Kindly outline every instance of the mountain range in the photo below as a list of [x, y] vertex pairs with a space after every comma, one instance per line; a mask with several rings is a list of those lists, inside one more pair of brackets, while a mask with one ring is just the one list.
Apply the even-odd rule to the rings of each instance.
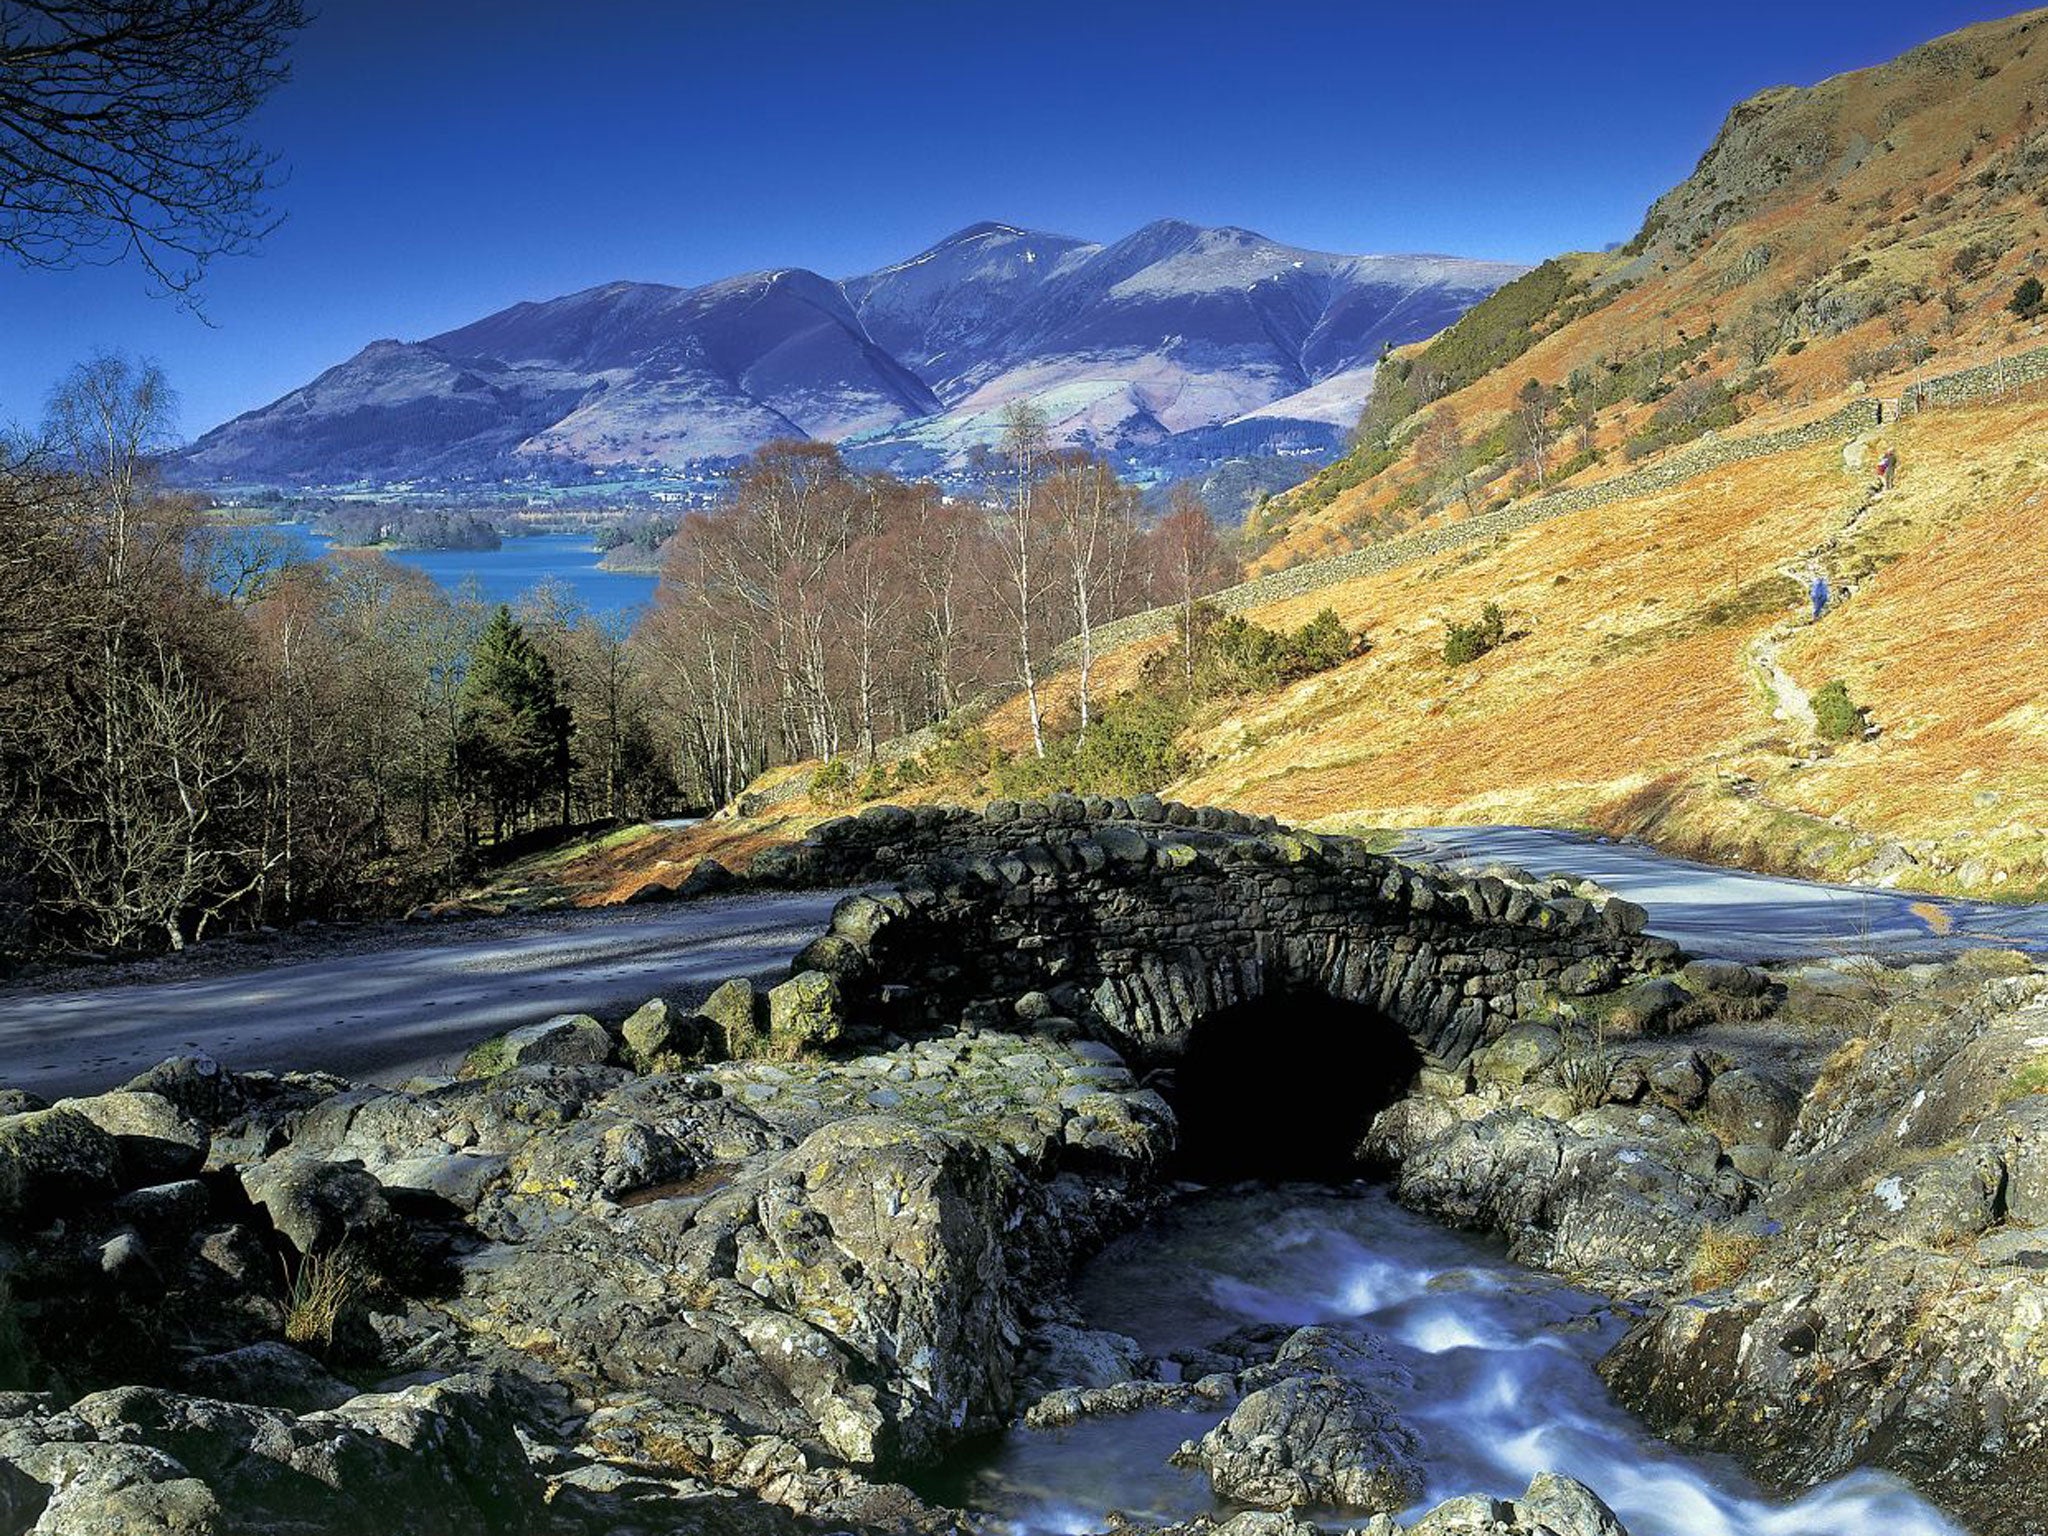
[[945, 476], [999, 434], [1006, 405], [1033, 400], [1060, 441], [1112, 453], [1153, 476], [1254, 454], [1327, 455], [1355, 423], [1383, 349], [1435, 333], [1523, 268], [1435, 255], [1343, 256], [1292, 248], [1246, 230], [1165, 220], [1106, 245], [989, 222], [964, 229], [908, 260], [844, 281], [791, 267], [688, 288], [625, 281], [507, 309], [420, 342], [380, 340], [286, 396], [208, 431], [180, 456], [183, 478], [306, 486], [684, 475], [724, 464], [777, 437], [839, 441], [858, 462]]

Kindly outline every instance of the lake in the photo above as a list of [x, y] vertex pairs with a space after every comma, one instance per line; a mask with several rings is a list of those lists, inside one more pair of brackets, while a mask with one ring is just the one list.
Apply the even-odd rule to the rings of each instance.
[[[651, 602], [658, 579], [653, 574], [604, 570], [587, 534], [541, 534], [505, 538], [498, 550], [415, 550], [386, 552], [393, 560], [423, 571], [450, 593], [461, 594], [472, 582], [484, 603], [513, 605], [548, 577], [564, 583], [589, 612], [634, 617]], [[304, 525], [284, 524], [264, 530], [286, 536], [302, 547], [309, 559], [328, 555], [333, 541]]]

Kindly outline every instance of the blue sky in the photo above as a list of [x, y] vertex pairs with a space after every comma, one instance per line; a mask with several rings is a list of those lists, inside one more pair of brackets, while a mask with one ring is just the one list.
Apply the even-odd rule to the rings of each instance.
[[210, 326], [151, 294], [133, 266], [49, 276], [0, 265], [0, 421], [32, 422], [61, 371], [100, 348], [157, 357], [172, 376], [189, 434], [276, 397], [378, 337], [422, 338], [513, 303], [623, 278], [690, 284], [757, 268], [804, 265], [840, 277], [897, 260], [983, 217], [1106, 239], [1159, 216], [1244, 225], [1293, 244], [1339, 251], [1436, 251], [1529, 261], [1627, 238], [1652, 197], [1687, 173], [1731, 104], [1747, 93], [1882, 61], [1929, 37], [2016, 7], [1935, 0], [1686, 5], [1444, 3], [1395, 7], [1350, 0], [1033, 0], [891, 0], [708, 4], [690, 0], [315, 0], [322, 13], [294, 47], [295, 78], [262, 112], [257, 133], [290, 165], [285, 224], [254, 256], [217, 263], [203, 291]]

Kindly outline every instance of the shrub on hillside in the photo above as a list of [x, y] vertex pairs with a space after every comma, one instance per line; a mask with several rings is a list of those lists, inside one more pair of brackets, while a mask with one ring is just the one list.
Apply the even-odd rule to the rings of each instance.
[[1849, 695], [1844, 682], [1838, 679], [1830, 681], [1814, 695], [1812, 703], [1820, 736], [1827, 742], [1838, 743], [1860, 738], [1864, 734], [1867, 724], [1867, 711], [1853, 702]]
[[1179, 740], [1205, 707], [1217, 702], [1269, 690], [1331, 668], [1369, 649], [1368, 636], [1348, 630], [1333, 609], [1325, 609], [1296, 631], [1273, 630], [1201, 602], [1193, 609], [1191, 643], [1159, 654], [1146, 663], [1141, 687], [1097, 702], [1085, 732], [1075, 721], [1047, 731], [1044, 753], [997, 754], [985, 767], [989, 782], [1004, 796], [1035, 797], [1064, 789], [1080, 793], [1127, 794], [1157, 789], [1185, 773], [1192, 759]]
[[1088, 793], [1129, 794], [1155, 789], [1181, 775], [1189, 758], [1177, 740], [1194, 713], [1185, 695], [1147, 690], [1118, 695], [1100, 704], [1085, 733], [1073, 728], [1048, 734], [1045, 754], [1023, 753], [1001, 760], [991, 774], [999, 794], [1015, 797], [1038, 797], [1060, 790]]
[[1330, 668], [1371, 648], [1367, 634], [1348, 631], [1332, 608], [1322, 609], [1309, 623], [1294, 631], [1273, 630], [1236, 615], [1227, 615], [1212, 603], [1198, 603], [1191, 614], [1189, 649], [1168, 650], [1147, 663], [1145, 677], [1147, 691], [1188, 690], [1197, 702], [1272, 690]]
[[2048, 300], [2044, 300], [2044, 286], [2038, 278], [2030, 276], [2018, 283], [2009, 300], [2007, 307], [2013, 315], [2022, 320], [2031, 320], [2041, 315], [2048, 306]]
[[1498, 648], [1507, 638], [1505, 613], [1497, 603], [1489, 602], [1485, 606], [1478, 620], [1470, 624], [1448, 623], [1443, 653], [1447, 665], [1456, 666], [1468, 663]]
[[812, 798], [827, 804], [836, 804], [849, 797], [852, 787], [852, 773], [844, 758], [836, 758], [822, 765], [812, 777], [810, 791]]

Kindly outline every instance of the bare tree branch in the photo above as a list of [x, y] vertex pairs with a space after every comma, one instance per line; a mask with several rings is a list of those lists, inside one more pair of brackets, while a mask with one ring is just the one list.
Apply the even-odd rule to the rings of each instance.
[[158, 285], [189, 304], [211, 258], [248, 250], [278, 222], [266, 199], [280, 181], [277, 161], [240, 133], [249, 116], [288, 75], [283, 50], [307, 18], [302, 0], [0, 0], [0, 248], [25, 267], [58, 269], [137, 258]]

